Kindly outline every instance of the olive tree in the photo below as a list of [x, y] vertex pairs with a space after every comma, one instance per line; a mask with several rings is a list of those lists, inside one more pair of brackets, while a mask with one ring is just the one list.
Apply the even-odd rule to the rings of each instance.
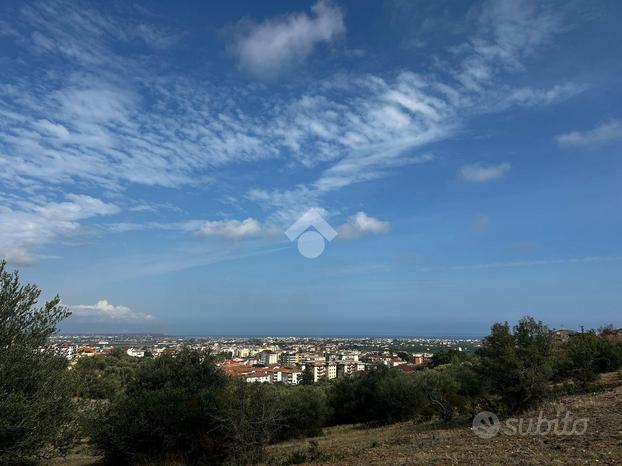
[[74, 411], [66, 368], [66, 360], [54, 354], [45, 347], [46, 339], [55, 332], [58, 322], [69, 315], [68, 309], [61, 305], [58, 296], [38, 307], [41, 290], [35, 285], [21, 283], [18, 273], [6, 271], [6, 261], [1, 261], [0, 266], [0, 464], [20, 464], [35, 463], [54, 454], [61, 453], [70, 446], [72, 440]]

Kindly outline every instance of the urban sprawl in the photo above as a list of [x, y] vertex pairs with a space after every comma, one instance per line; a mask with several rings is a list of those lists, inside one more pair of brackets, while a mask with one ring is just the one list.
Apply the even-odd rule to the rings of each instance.
[[298, 337], [276, 338], [204, 338], [172, 337], [152, 335], [57, 335], [51, 338], [50, 344], [56, 352], [65, 356], [73, 366], [79, 358], [105, 356], [120, 347], [128, 356], [139, 358], [154, 357], [174, 353], [185, 347], [209, 351], [217, 357], [218, 365], [229, 375], [248, 382], [298, 384], [302, 382], [304, 375], [308, 382], [317, 382], [323, 379], [333, 379], [364, 372], [379, 365], [397, 368], [404, 371], [413, 371], [426, 364], [435, 352], [445, 349], [453, 349], [457, 351], [473, 351], [481, 342], [476, 339], [425, 338], [396, 339], [390, 338], [302, 338]]

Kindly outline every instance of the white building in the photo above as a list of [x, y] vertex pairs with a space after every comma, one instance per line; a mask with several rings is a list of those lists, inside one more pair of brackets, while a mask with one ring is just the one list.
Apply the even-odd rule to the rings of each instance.
[[278, 354], [270, 351], [264, 351], [259, 354], [259, 360], [262, 364], [267, 366], [270, 365], [277, 364], [278, 362]]
[[145, 356], [145, 354], [144, 350], [142, 350], [134, 348], [129, 348], [126, 350], [126, 354], [129, 356], [134, 357], [141, 358]]

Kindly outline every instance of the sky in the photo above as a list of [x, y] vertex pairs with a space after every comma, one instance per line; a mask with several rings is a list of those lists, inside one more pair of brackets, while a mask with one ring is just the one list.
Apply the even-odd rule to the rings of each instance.
[[[614, 1], [370, 1], [100, 2], [43, 2], [7, 1], [0, 3], [0, 256], [28, 282], [38, 283], [45, 299], [58, 294], [74, 314], [60, 326], [65, 333], [152, 332], [186, 335], [484, 336], [492, 323], [532, 315], [555, 328], [597, 327], [608, 322], [622, 327], [622, 3]], [[290, 238], [285, 232], [301, 217], [325, 220], [328, 230], [313, 222]]]

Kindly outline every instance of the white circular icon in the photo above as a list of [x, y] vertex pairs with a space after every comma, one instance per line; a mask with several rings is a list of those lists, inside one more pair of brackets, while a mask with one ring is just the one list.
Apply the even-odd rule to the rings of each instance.
[[489, 439], [497, 435], [500, 429], [500, 422], [496, 414], [486, 411], [482, 411], [475, 416], [472, 423], [472, 431], [479, 437], [485, 439]]
[[297, 244], [298, 249], [301, 255], [310, 259], [316, 258], [321, 255], [325, 247], [325, 239], [321, 234], [315, 231], [307, 231], [298, 237]]

